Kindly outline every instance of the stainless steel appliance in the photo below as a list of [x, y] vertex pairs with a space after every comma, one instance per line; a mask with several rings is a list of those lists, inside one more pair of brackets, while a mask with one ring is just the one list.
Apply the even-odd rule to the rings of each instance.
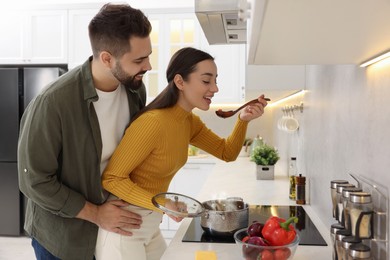
[[32, 99], [50, 82], [56, 79], [67, 70], [67, 65], [33, 66], [11, 66], [2, 65], [0, 68], [0, 162], [0, 205], [1, 212], [0, 217], [0, 235], [21, 235], [23, 228], [23, 223], [25, 203], [22, 194], [19, 192], [17, 170], [17, 146], [19, 127], [19, 122], [24, 110]]
[[[297, 216], [299, 220], [294, 224], [297, 231], [300, 235], [301, 239], [299, 245], [306, 245], [327, 246], [327, 244], [302, 206], [282, 206], [260, 205], [249, 205], [249, 224], [253, 223], [253, 221], [257, 221], [263, 223], [271, 216], [278, 216], [286, 219], [292, 216]], [[228, 243], [235, 243], [233, 236], [212, 236], [210, 235], [202, 229], [199, 218], [194, 218], [190, 224], [182, 240], [184, 242]]]

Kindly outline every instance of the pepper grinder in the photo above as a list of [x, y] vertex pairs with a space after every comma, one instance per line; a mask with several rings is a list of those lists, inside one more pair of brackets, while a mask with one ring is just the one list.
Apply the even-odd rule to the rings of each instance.
[[306, 178], [300, 174], [298, 174], [300, 175], [295, 177], [296, 181], [296, 203], [299, 204], [306, 204]]

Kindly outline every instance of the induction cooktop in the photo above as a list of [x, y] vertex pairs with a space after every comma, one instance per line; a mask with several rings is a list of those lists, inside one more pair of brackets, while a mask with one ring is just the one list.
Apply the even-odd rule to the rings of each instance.
[[[281, 206], [259, 205], [249, 205], [249, 223], [253, 223], [254, 220], [264, 224], [270, 216], [276, 216], [287, 219], [291, 216], [295, 216], [298, 217], [298, 222], [294, 224], [297, 231], [300, 235], [300, 245], [328, 246], [327, 244], [302, 206]], [[195, 218], [193, 218], [181, 242], [195, 242], [218, 243], [235, 243], [233, 236], [212, 236], [203, 230], [200, 224], [201, 220], [200, 216]]]

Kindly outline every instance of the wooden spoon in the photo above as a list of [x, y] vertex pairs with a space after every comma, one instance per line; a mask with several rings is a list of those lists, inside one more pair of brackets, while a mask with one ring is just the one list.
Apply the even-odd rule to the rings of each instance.
[[[226, 118], [230, 117], [234, 115], [243, 108], [247, 106], [247, 105], [254, 104], [259, 102], [258, 99], [254, 99], [250, 101], [241, 106], [235, 110], [225, 111], [223, 111], [220, 109], [216, 111], [217, 116], [224, 118]], [[270, 101], [270, 99], [268, 98], [264, 98], [266, 101]]]

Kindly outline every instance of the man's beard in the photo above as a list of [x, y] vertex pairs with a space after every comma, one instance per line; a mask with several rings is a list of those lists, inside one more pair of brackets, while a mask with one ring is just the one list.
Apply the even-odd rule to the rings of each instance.
[[115, 68], [114, 67], [111, 71], [114, 77], [123, 85], [127, 88], [129, 88], [133, 90], [138, 90], [142, 85], [142, 80], [139, 80], [135, 78], [137, 75], [141, 75], [146, 73], [146, 71], [142, 71], [133, 76], [131, 76], [122, 69], [121, 65], [117, 61]]

